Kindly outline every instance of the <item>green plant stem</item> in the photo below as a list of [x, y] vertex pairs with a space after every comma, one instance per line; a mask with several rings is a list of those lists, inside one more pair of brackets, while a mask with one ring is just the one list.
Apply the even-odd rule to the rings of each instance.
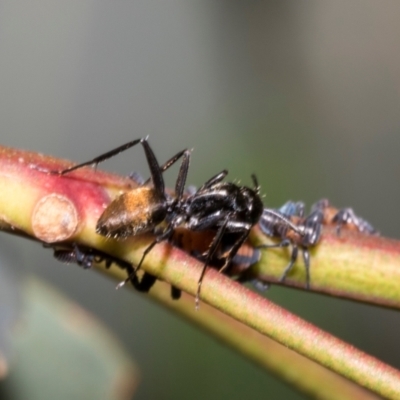
[[[242, 323], [237, 321], [207, 304], [202, 304], [200, 312], [196, 311], [193, 306], [193, 296], [184, 293], [179, 301], [172, 300], [170, 296], [170, 287], [162, 281], [155, 285], [148, 297], [152, 298], [162, 305], [184, 317], [186, 321], [190, 321], [210, 333], [215, 337], [261, 367], [269, 371], [282, 380], [291, 385], [299, 391], [313, 398], [328, 400], [371, 400], [381, 398], [312, 361], [291, 350]], [[120, 270], [113, 269], [117, 277], [124, 278]]]
[[[383, 306], [390, 308], [400, 309], [400, 292], [399, 288], [400, 276], [400, 241], [377, 236], [365, 235], [355, 232], [343, 230], [339, 237], [333, 227], [324, 228], [320, 243], [311, 250], [311, 286], [313, 291], [330, 295]], [[266, 282], [278, 282], [283, 270], [282, 264], [286, 265], [289, 256], [288, 249], [270, 249], [263, 251], [261, 260], [248, 271], [249, 275]], [[305, 287], [305, 271], [301, 256], [285, 282], [285, 285], [301, 288]], [[254, 229], [252, 239], [257, 245], [266, 241], [259, 229]]]
[[[95, 224], [105, 206], [121, 191], [134, 187], [132, 181], [87, 169], [83, 169], [62, 177], [49, 174], [37, 169], [60, 169], [69, 164], [62, 161], [16, 150], [2, 148], [0, 152], [0, 181], [2, 189], [0, 196], [0, 226], [7, 230], [13, 230], [45, 242], [72, 241], [96, 248], [137, 265], [143, 251], [152, 238], [143, 236], [122, 241], [108, 240], [94, 233]], [[208, 269], [202, 289], [202, 300], [242, 323], [363, 386], [387, 398], [400, 398], [400, 372], [324, 332], [213, 270]], [[184, 252], [165, 244], [160, 244], [150, 252], [143, 265], [144, 270], [189, 293], [194, 295], [202, 265]], [[396, 276], [394, 271], [399, 262], [399, 243], [385, 239], [371, 238], [367, 246], [358, 245], [356, 239], [349, 250], [364, 255], [358, 259], [365, 262], [363, 269], [371, 268], [370, 251], [374, 252], [373, 268], [381, 268], [381, 258], [385, 269], [386, 284], [390, 285]], [[340, 253], [340, 248], [331, 245], [339, 240], [328, 232], [318, 248], [317, 262], [312, 258], [312, 287], [322, 287], [329, 279], [319, 277], [347, 270], [349, 252], [341, 258], [336, 256], [334, 265], [329, 254]], [[283, 270], [287, 260], [283, 257], [268, 257], [268, 268]], [[310, 379], [302, 377], [308, 384], [307, 392], [322, 393], [326, 386], [324, 380], [312, 379], [317, 382], [311, 391]], [[381, 294], [369, 293], [362, 289], [359, 294], [359, 300], [374, 302]], [[234, 344], [245, 353], [250, 354], [248, 341], [244, 335], [242, 345]], [[297, 267], [288, 282], [293, 283], [299, 273], [298, 285], [300, 285], [301, 273]], [[273, 358], [279, 359], [282, 355], [277, 351], [265, 365], [274, 365]], [[203, 304], [201, 310], [196, 315], [208, 315]], [[287, 379], [282, 373], [282, 368], [276, 368], [274, 372]], [[353, 298], [357, 298], [357, 288], [353, 288]], [[336, 279], [333, 283], [332, 294], [335, 294]], [[342, 388], [342, 383], [337, 382], [336, 388]], [[253, 350], [253, 360], [258, 360]], [[363, 279], [371, 279], [368, 274]], [[391, 243], [385, 246], [379, 243]], [[346, 279], [353, 279], [345, 274]], [[215, 321], [207, 325], [215, 325]]]

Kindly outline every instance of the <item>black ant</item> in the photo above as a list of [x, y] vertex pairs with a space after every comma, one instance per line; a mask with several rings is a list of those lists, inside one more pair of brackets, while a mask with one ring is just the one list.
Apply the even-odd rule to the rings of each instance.
[[[43, 247], [50, 247], [54, 251], [53, 256], [59, 261], [67, 264], [74, 263], [86, 269], [92, 268], [93, 264], [98, 263], [105, 262], [106, 268], [110, 268], [111, 264], [116, 264], [118, 267], [127, 271], [129, 276], [130, 281], [136, 290], [147, 293], [154, 284], [156, 280], [154, 276], [146, 272], [143, 275], [140, 281], [135, 273], [134, 269], [130, 263], [93, 248], [81, 245], [75, 243], [50, 245], [46, 243]], [[171, 287], [171, 297], [174, 299], [179, 299], [181, 295], [180, 290], [172, 286]]]
[[130, 263], [111, 256], [99, 250], [78, 244], [74, 242], [73, 243], [51, 244], [46, 243], [42, 246], [46, 248], [52, 248], [54, 252], [53, 255], [59, 261], [67, 264], [74, 263], [86, 269], [92, 268], [93, 264], [104, 262], [106, 263], [106, 268], [110, 268], [112, 263], [116, 263], [120, 267], [129, 271], [132, 267]]
[[[199, 280], [196, 293], [196, 308], [198, 308], [201, 286], [207, 267], [213, 259], [225, 235], [233, 234], [235, 238], [225, 258], [221, 271], [229, 265], [241, 246], [248, 238], [251, 228], [260, 221], [262, 215], [273, 215], [284, 224], [301, 235], [301, 230], [289, 221], [285, 216], [274, 210], [265, 209], [259, 194], [259, 187], [256, 177], [252, 175], [254, 187], [250, 188], [223, 181], [229, 171], [224, 170], [211, 178], [197, 190], [189, 194], [184, 191], [189, 166], [191, 150], [185, 150], [181, 151], [162, 166], [160, 166], [146, 138], [134, 140], [118, 147], [91, 160], [60, 171], [51, 171], [55, 174], [63, 175], [87, 165], [95, 165], [118, 154], [123, 151], [140, 143], [143, 147], [150, 170], [152, 186], [147, 186], [147, 181], [141, 186], [124, 193], [111, 202], [100, 217], [96, 225], [96, 232], [104, 236], [118, 239], [150, 232], [155, 235], [154, 241], [144, 250], [141, 260], [134, 270], [125, 281], [118, 285], [119, 288], [133, 277], [140, 268], [146, 256], [156, 244], [166, 240], [170, 240], [176, 228], [180, 226], [193, 231], [212, 230], [216, 232], [207, 252]], [[176, 162], [182, 156], [182, 161], [175, 186], [175, 192], [173, 196], [166, 194], [163, 176], [163, 172]]]

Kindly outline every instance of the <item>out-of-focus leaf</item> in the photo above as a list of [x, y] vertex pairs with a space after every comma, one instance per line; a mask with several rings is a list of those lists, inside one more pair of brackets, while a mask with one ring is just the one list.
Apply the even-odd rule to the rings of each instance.
[[94, 317], [47, 285], [31, 278], [26, 284], [24, 296], [24, 306], [22, 318], [14, 334], [14, 342], [16, 357], [12, 363], [6, 391], [10, 398], [35, 400], [54, 399], [128, 399], [132, 397], [138, 382], [137, 370], [133, 363], [119, 343]]

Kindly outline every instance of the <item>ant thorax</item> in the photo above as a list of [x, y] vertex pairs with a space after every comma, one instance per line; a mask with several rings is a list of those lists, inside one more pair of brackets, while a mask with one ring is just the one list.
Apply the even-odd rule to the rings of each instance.
[[222, 225], [229, 216], [230, 220], [226, 223], [231, 227], [227, 230], [235, 230], [234, 226], [235, 222], [240, 223], [240, 227], [244, 229], [243, 224], [247, 224], [254, 225], [260, 219], [263, 209], [263, 204], [257, 192], [247, 187], [239, 187], [232, 183], [226, 182], [219, 182], [207, 187], [203, 187], [186, 199], [185, 211], [189, 218], [188, 223], [189, 229], [194, 229], [196, 225], [204, 228], [209, 225], [215, 228]]

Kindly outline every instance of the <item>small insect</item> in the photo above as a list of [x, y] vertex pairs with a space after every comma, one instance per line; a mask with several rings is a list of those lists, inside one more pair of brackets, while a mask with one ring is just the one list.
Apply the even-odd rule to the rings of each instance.
[[70, 263], [74, 263], [86, 269], [89, 269], [96, 263], [106, 262], [106, 268], [110, 268], [111, 264], [115, 263], [123, 269], [130, 270], [132, 267], [130, 263], [118, 259], [96, 249], [78, 244], [74, 242], [72, 243], [67, 243], [50, 245], [46, 243], [44, 247], [53, 249], [54, 258], [63, 263], [69, 264]]
[[[248, 236], [252, 227], [259, 222], [261, 215], [273, 215], [301, 235], [301, 231], [283, 215], [273, 210], [265, 209], [259, 194], [259, 187], [256, 177], [252, 174], [253, 188], [246, 187], [223, 181], [229, 171], [224, 170], [214, 176], [192, 193], [185, 193], [184, 188], [189, 167], [191, 150], [183, 150], [162, 166], [160, 166], [146, 138], [129, 142], [91, 160], [54, 173], [63, 175], [87, 165], [95, 165], [140, 143], [144, 149], [151, 175], [151, 187], [146, 183], [121, 195], [111, 202], [97, 221], [96, 232], [104, 236], [119, 239], [146, 233], [153, 233], [156, 237], [144, 251], [140, 261], [133, 271], [134, 275], [139, 270], [147, 254], [161, 241], [170, 241], [178, 225], [193, 231], [213, 230], [215, 234], [208, 248], [196, 291], [196, 308], [198, 308], [202, 282], [207, 268], [227, 234], [234, 234], [235, 239], [226, 255], [221, 271], [227, 268]], [[165, 191], [163, 172], [181, 158], [182, 158], [173, 196]], [[119, 287], [131, 279], [131, 273], [126, 281], [122, 282]]]
[[[314, 210], [309, 216], [304, 217], [304, 203], [300, 202], [296, 202], [289, 201], [276, 211], [280, 213], [286, 218], [290, 219], [298, 228], [301, 234], [294, 230], [290, 230], [279, 220], [267, 213], [263, 215], [260, 221], [260, 227], [263, 233], [272, 238], [276, 238], [282, 240], [275, 246], [282, 247], [291, 246], [292, 248], [290, 260], [279, 281], [283, 283], [287, 276], [292, 269], [298, 257], [299, 248], [301, 249], [306, 272], [306, 288], [310, 289], [310, 257], [309, 248], [316, 245], [320, 239], [323, 216], [322, 210]], [[259, 247], [271, 247], [271, 245], [265, 245]]]
[[[106, 268], [110, 268], [113, 263], [120, 268], [127, 271], [130, 277], [130, 281], [136, 290], [140, 292], [148, 292], [157, 279], [152, 275], [146, 272], [145, 272], [140, 281], [135, 273], [134, 269], [130, 263], [93, 248], [73, 243], [70, 244], [56, 245], [51, 245], [45, 244], [44, 247], [51, 247], [54, 251], [53, 256], [59, 261], [68, 264], [74, 263], [86, 269], [92, 268], [95, 263], [100, 263], [105, 262]], [[176, 299], [180, 298], [181, 292], [177, 288], [171, 286], [171, 298]]]
[[305, 206], [303, 202], [295, 202], [289, 201], [276, 211], [278, 211], [292, 222], [302, 231], [302, 236], [292, 230], [288, 230], [286, 226], [269, 214], [263, 215], [260, 222], [260, 226], [263, 233], [272, 238], [282, 239], [278, 246], [292, 246], [291, 258], [289, 263], [280, 279], [283, 282], [292, 268], [298, 257], [298, 250], [301, 249], [303, 253], [303, 258], [306, 270], [306, 286], [308, 290], [310, 286], [310, 257], [309, 248], [317, 245], [321, 238], [322, 226], [336, 226], [336, 230], [338, 237], [343, 229], [359, 232], [365, 234], [379, 235], [370, 223], [355, 214], [351, 208], [338, 209], [331, 205], [327, 199], [323, 199], [312, 205], [310, 215], [304, 217]]
[[336, 225], [337, 235], [339, 236], [342, 228], [345, 226], [346, 230], [357, 231], [361, 233], [373, 235], [379, 235], [379, 233], [369, 222], [355, 214], [352, 208], [348, 208], [338, 209], [330, 204], [329, 199], [321, 199], [312, 206], [311, 211], [321, 210], [323, 214], [323, 225], [328, 226], [332, 225]]

